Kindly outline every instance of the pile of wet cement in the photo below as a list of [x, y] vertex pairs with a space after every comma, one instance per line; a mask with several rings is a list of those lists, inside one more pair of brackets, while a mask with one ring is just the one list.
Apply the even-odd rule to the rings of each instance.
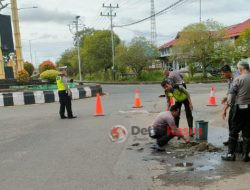
[[222, 151], [222, 149], [214, 146], [214, 145], [211, 144], [206, 142], [191, 142], [188, 144], [182, 144], [184, 143], [178, 144], [173, 144], [172, 143], [171, 148], [179, 150], [177, 149], [186, 149], [191, 151], [208, 152], [218, 152]]

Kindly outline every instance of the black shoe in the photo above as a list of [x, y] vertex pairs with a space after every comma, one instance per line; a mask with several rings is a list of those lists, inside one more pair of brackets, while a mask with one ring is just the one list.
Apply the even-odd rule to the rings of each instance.
[[222, 143], [226, 146], [228, 146], [229, 142], [230, 141], [226, 141]]
[[157, 144], [154, 144], [151, 148], [157, 151], [163, 152], [164, 150], [165, 152], [165, 148], [161, 147]]
[[[193, 138], [195, 134], [194, 132], [190, 131], [189, 134], [190, 137]], [[191, 130], [192, 130], [192, 129], [191, 128]]]
[[242, 159], [242, 161], [246, 162], [250, 161], [249, 153], [244, 153]]
[[235, 161], [236, 159], [236, 158], [235, 154], [232, 154], [228, 153], [224, 156], [221, 156], [221, 159], [224, 161]]
[[66, 119], [69, 118], [65, 116], [61, 116], [61, 119]]
[[68, 117], [68, 119], [74, 119], [78, 117], [76, 116], [72, 116]]

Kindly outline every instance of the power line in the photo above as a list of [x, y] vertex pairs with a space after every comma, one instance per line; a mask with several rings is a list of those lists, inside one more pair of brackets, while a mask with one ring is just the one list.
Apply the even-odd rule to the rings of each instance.
[[[128, 28], [123, 27], [119, 27], [119, 29], [122, 29], [132, 32], [137, 35], [145, 35], [150, 36], [151, 32], [149, 31], [144, 32], [146, 31], [144, 31], [136, 30]], [[158, 33], [157, 36], [162, 37], [174, 37], [175, 35], [175, 33], [170, 35], [167, 35]]]
[[151, 18], [162, 14], [168, 10], [178, 5], [179, 4], [185, 2], [183, 1], [188, 1], [186, 0], [178, 0], [178, 1], [164, 9], [150, 16], [135, 22], [127, 24], [121, 25], [117, 25], [113, 27], [121, 27], [134, 25], [145, 21]]

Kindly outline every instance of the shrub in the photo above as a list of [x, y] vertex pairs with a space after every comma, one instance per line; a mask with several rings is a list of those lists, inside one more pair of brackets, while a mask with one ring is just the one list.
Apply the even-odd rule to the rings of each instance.
[[40, 75], [41, 79], [46, 80], [47, 80], [52, 83], [54, 83], [56, 80], [57, 75], [58, 77], [59, 72], [55, 70], [47, 70], [45, 71], [41, 74]]
[[33, 73], [35, 68], [34, 68], [33, 64], [29, 63], [30, 62], [25, 62], [24, 65], [24, 69], [28, 72], [29, 76], [32, 76]]
[[28, 72], [25, 70], [20, 70], [22, 71], [18, 71], [16, 78], [19, 82], [28, 82], [30, 79]]
[[144, 81], [162, 81], [163, 79], [163, 74], [161, 73], [163, 73], [160, 69], [160, 71], [158, 70], [154, 70], [156, 71], [144, 71], [141, 76], [141, 79], [139, 80]]
[[51, 70], [56, 70], [56, 65], [52, 62], [48, 60], [49, 61], [44, 61], [43, 63], [39, 65], [39, 72], [40, 74], [44, 72], [44, 71]]

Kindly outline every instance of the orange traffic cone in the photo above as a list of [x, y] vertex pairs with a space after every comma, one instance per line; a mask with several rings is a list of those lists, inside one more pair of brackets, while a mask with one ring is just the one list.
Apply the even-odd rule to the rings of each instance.
[[135, 95], [134, 104], [133, 108], [142, 108], [143, 106], [141, 104], [140, 93], [139, 89], [136, 89], [135, 91]]
[[175, 99], [172, 97], [170, 97], [170, 106], [176, 105], [175, 104]]
[[101, 97], [99, 93], [97, 93], [96, 104], [96, 111], [95, 116], [104, 116], [102, 106]]
[[206, 106], [218, 106], [216, 104], [215, 89], [214, 85], [212, 85], [211, 88], [209, 100], [209, 105]]

